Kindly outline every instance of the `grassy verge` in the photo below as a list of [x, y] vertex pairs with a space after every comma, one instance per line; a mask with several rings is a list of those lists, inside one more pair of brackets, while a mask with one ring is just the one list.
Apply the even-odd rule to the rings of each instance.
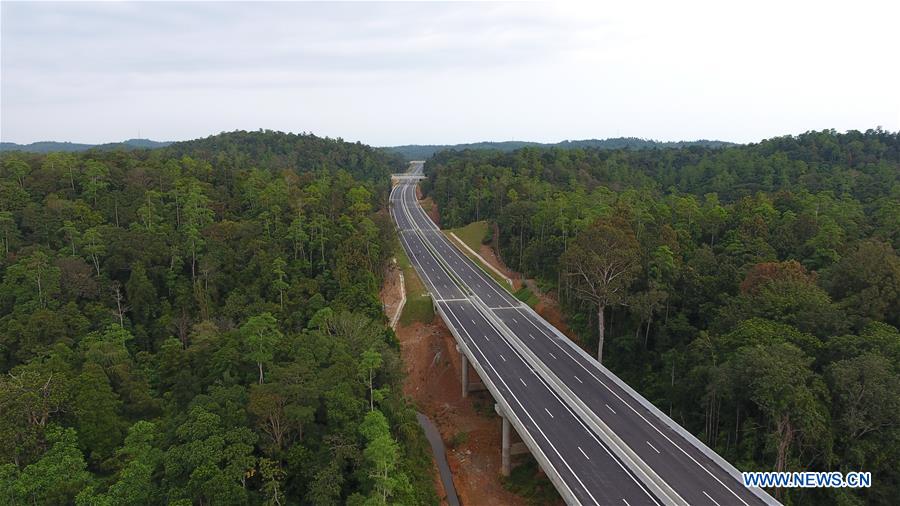
[[400, 325], [405, 326], [415, 322], [428, 323], [434, 319], [434, 311], [431, 298], [428, 294], [426, 289], [401, 246], [395, 254], [398, 264], [403, 273], [404, 277], [407, 300], [399, 320]]
[[519, 290], [514, 293], [514, 296], [521, 301], [527, 304], [533, 308], [538, 304], [539, 300], [537, 296], [526, 286], [522, 286]]
[[450, 230], [466, 244], [475, 251], [479, 251], [481, 246], [488, 235], [489, 231], [487, 222], [483, 220], [468, 224], [466, 226]]
[[[457, 244], [456, 240], [448, 234], [454, 233], [460, 240], [475, 251], [479, 251], [484, 240], [489, 232], [487, 221], [477, 221], [463, 227], [447, 230], [446, 229], [445, 234], [452, 243]], [[497, 274], [478, 257], [461, 248], [460, 249], [463, 253], [508, 291], [512, 292], [511, 288], [505, 278]]]

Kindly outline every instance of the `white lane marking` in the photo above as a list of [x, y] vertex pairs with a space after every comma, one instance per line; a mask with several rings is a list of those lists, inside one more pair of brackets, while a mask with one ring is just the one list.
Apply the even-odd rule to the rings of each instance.
[[630, 505], [626, 499], [624, 498], [622, 498], [622, 500], [625, 504], [626, 506], [630, 506]]
[[578, 382], [583, 384], [583, 381], [578, 378], [578, 377], [573, 375], [573, 376]]
[[549, 352], [550, 356], [554, 358], [555, 359], [557, 359], [557, 357], [551, 352]]
[[473, 325], [477, 325], [477, 324], [474, 319], [471, 319], [471, 320], [473, 324]]
[[[652, 423], [645, 417], [633, 406], [584, 365], [581, 360], [577, 359], [563, 346], [558, 343], [556, 339], [551, 338], [557, 335], [551, 331], [550, 341], [552, 342], [598, 382], [630, 409], [649, 426], [665, 438], [671, 444], [677, 448], [700, 468], [704, 471], [733, 495], [744, 505], [749, 506], [740, 496], [707, 468], [669, 437], [658, 427]], [[532, 319], [527, 317], [527, 314], [523, 313], [532, 325], [539, 330], [542, 334], [547, 335], [547, 331], [538, 326]], [[550, 323], [538, 316], [538, 323], [551, 327]]]
[[659, 454], [660, 453], [658, 449], [657, 449], [648, 441], [645, 442], [655, 451]]
[[519, 378], [520, 382], [525, 386], [527, 387], [527, 385], [522, 378]]
[[551, 418], [555, 418], [551, 412], [546, 408], [544, 408], [547, 413]]
[[533, 334], [531, 333], [529, 333], [529, 337], [534, 340], [535, 340], [535, 338]]
[[604, 405], [614, 414], [616, 414], [615, 410], [612, 409], [614, 408], [612, 408], [607, 404]]
[[[519, 407], [537, 429], [561, 462], [574, 477], [593, 502], [595, 504], [599, 506], [599, 503], [581, 479], [575, 472], [562, 455], [539, 425], [528, 412], [520, 400], [513, 393], [502, 377], [480, 348], [476, 342], [472, 341], [472, 343], [485, 361], [514, 400]], [[659, 504], [653, 496], [645, 489], [641, 485], [637, 478], [631, 475], [619, 461], [614, 459], [625, 472], [641, 487], [656, 504]], [[454, 320], [461, 324], [450, 306], [447, 306], [447, 309]], [[556, 468], [552, 462], [549, 462], [550, 465], [557, 474], [562, 478], [562, 475]], [[471, 335], [460, 325], [461, 329], [469, 338], [471, 341]], [[575, 493], [565, 482], [563, 484], [570, 492]], [[604, 448], [612, 458], [612, 455], [608, 449]], [[514, 413], [512, 415], [518, 418], [518, 414]], [[570, 414], [574, 417], [575, 416], [570, 410]], [[596, 435], [591, 434], [596, 440]], [[563, 402], [557, 398], [557, 402]], [[580, 419], [575, 419], [580, 423]], [[448, 324], [453, 325], [449, 321]], [[564, 408], [568, 409], [564, 404]], [[525, 422], [520, 420], [521, 423]], [[543, 450], [540, 451], [544, 454]]]
[[[445, 249], [453, 254], [455, 266], [461, 263], [466, 267], [489, 288], [495, 293], [493, 294], [488, 294], [492, 297], [496, 294], [502, 300], [509, 300], [504, 297], [504, 293], [498, 290], [497, 284], [492, 280], [485, 280], [486, 273], [483, 270], [474, 268], [473, 263], [468, 257], [464, 257], [457, 247], [451, 244], [448, 239], [441, 234], [435, 233], [435, 237]], [[430, 229], [439, 230], [432, 220], [425, 214], [421, 206], [415, 206], [415, 210], [419, 216], [424, 216], [429, 228]], [[437, 248], [434, 244], [432, 245]]]
[[[565, 412], [575, 419], [597, 444], [634, 482], [637, 486], [649, 496], [652, 502], [658, 506], [662, 506], [637, 477], [634, 472], [627, 469], [620, 459], [611, 452], [610, 450], [597, 436], [574, 412], [547, 383], [536, 371], [532, 370], [532, 372], [537, 378], [540, 383], [562, 406]], [[517, 350], [515, 350], [509, 342], [505, 340], [501, 340], [506, 347], [525, 364], [525, 360]], [[493, 370], [497, 371], [492, 364], [489, 364]], [[472, 343], [477, 347], [478, 343]], [[585, 458], [591, 459], [585, 454]], [[641, 473], [646, 477], [646, 473]], [[501, 377], [499, 381], [503, 381]]]
[[587, 460], [591, 460], [590, 459], [584, 451], [579, 445], [578, 447], [579, 451], [582, 453]]
[[500, 357], [504, 362], [507, 361], [503, 355], [501, 354], [500, 353]]
[[[655, 499], [642, 485], [638, 479], [626, 470], [622, 463], [615, 458], [606, 447], [601, 444], [601, 448], [620, 466], [645, 493], [647, 493], [650, 498], [654, 503], [659, 504]], [[503, 292], [499, 291], [491, 279], [485, 283], [485, 284], [499, 296], [501, 300], [508, 300], [509, 295], [504, 290]], [[597, 501], [586, 487], [578, 475], [574, 473], [570, 466], [563, 459], [563, 464], [572, 472], [575, 478], [588, 494], [596, 505]], [[432, 220], [426, 216], [420, 206], [416, 206], [415, 209], [420, 216], [424, 216], [424, 218], [428, 224], [430, 229], [435, 230], [439, 230]], [[466, 257], [462, 263], [471, 271], [475, 273], [478, 278], [483, 278], [484, 274], [479, 270], [474, 268], [470, 260]], [[455, 247], [451, 247], [450, 250], [457, 258], [463, 257]], [[562, 459], [563, 458], [551, 442], [550, 445], [558, 457]], [[517, 309], [521, 307], [521, 304], [515, 301], [516, 305], [507, 307], [510, 309]], [[443, 243], [447, 243], [447, 240], [442, 235], [435, 233]], [[451, 308], [447, 306], [447, 309], [453, 317], [458, 321], [458, 319]], [[520, 401], [513, 394], [513, 396], [520, 408], [524, 409]], [[574, 418], [575, 416], [568, 407], [563, 404], [563, 406]], [[600, 444], [595, 435], [589, 431], [590, 435]], [[487, 363], [494, 371], [497, 374], [496, 370], [490, 362]], [[547, 437], [541, 430], [539, 426], [538, 429], [547, 441]], [[477, 348], [479, 348], [477, 343], [473, 342], [472, 344]], [[408, 213], [410, 211], [407, 206], [404, 210]], [[579, 448], [585, 456], [585, 457], [589, 459], [582, 449]], [[479, 349], [479, 351], [485, 359], [483, 351]], [[498, 378], [501, 382], [505, 383], [502, 378]], [[468, 335], [468, 332], [463, 328], [462, 330]], [[531, 418], [526, 411], [525, 412], [526, 416]], [[557, 398], [558, 403], [563, 401]], [[493, 298], [493, 295], [487, 294], [492, 298]], [[532, 423], [536, 423], [532, 418]], [[506, 361], [505, 357], [500, 356]], [[587, 429], [586, 425], [584, 428]]]
[[488, 341], [490, 341], [490, 338], [486, 335], [483, 337]]
[[513, 322], [517, 324], [518, 324], [518, 322], [516, 318], [513, 318]]
[[703, 494], [713, 503], [717, 506], [721, 506], [718, 502], [713, 499], [706, 491], [702, 491]]

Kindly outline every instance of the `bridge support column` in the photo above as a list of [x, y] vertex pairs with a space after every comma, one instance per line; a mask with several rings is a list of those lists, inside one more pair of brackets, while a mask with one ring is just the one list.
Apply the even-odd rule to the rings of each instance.
[[510, 474], [510, 448], [511, 444], [510, 440], [511, 438], [510, 431], [511, 427], [507, 417], [501, 415], [502, 423], [501, 461], [501, 473], [504, 477], [508, 477]]
[[463, 398], [467, 397], [469, 390], [469, 366], [468, 359], [465, 353], [460, 353], [461, 361], [461, 376], [462, 396]]

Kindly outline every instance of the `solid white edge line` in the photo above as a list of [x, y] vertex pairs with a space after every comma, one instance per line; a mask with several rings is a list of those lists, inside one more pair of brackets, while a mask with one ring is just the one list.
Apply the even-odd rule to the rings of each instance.
[[[682, 448], [639, 412], [628, 402], [624, 399], [591, 371], [580, 361], [575, 359], [566, 349], [556, 342], [558, 339], [548, 339], [552, 342], [591, 376], [630, 409], [648, 425], [658, 432], [661, 435], [671, 444], [677, 448], [699, 467], [712, 477], [727, 490], [746, 506], [750, 505], [745, 501], [733, 490], [708, 469]], [[531, 318], [527, 318], [535, 328], [548, 337], [546, 332], [536, 324]], [[545, 323], [550, 326], [549, 322], [544, 321], [538, 323]]]

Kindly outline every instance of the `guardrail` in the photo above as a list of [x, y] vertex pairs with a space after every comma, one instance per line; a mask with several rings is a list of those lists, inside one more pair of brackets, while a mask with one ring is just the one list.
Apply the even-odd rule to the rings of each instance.
[[602, 441], [636, 476], [641, 477], [641, 481], [666, 505], [688, 506], [688, 503], [649, 466], [613, 431], [541, 360], [529, 349], [520, 340], [477, 296], [472, 296], [473, 301], [482, 313], [486, 314], [489, 322], [534, 370], [539, 372], [553, 386], [556, 391]]
[[580, 502], [528, 430], [489, 376], [479, 360], [476, 360], [475, 356], [453, 322], [448, 316], [440, 303], [435, 303], [435, 306], [460, 348], [475, 369], [484, 384], [494, 399], [501, 407], [505, 415], [516, 430], [523, 442], [538, 462], [565, 502], [570, 505], [578, 505]]
[[[549, 324], [544, 326], [553, 333], [577, 353], [584, 357], [597, 370], [621, 389], [631, 398], [635, 400], [654, 416], [674, 431], [704, 455], [718, 465], [743, 486], [743, 479], [741, 473], [729, 462], [715, 452], [650, 402], [577, 345], [554, 326]], [[758, 487], [747, 487], [752, 493], [765, 503], [774, 506], [778, 506], [782, 504], [776, 500], [764, 490]], [[544, 321], [540, 315], [526, 304], [521, 304], [522, 308], [538, 318], [538, 321]]]

